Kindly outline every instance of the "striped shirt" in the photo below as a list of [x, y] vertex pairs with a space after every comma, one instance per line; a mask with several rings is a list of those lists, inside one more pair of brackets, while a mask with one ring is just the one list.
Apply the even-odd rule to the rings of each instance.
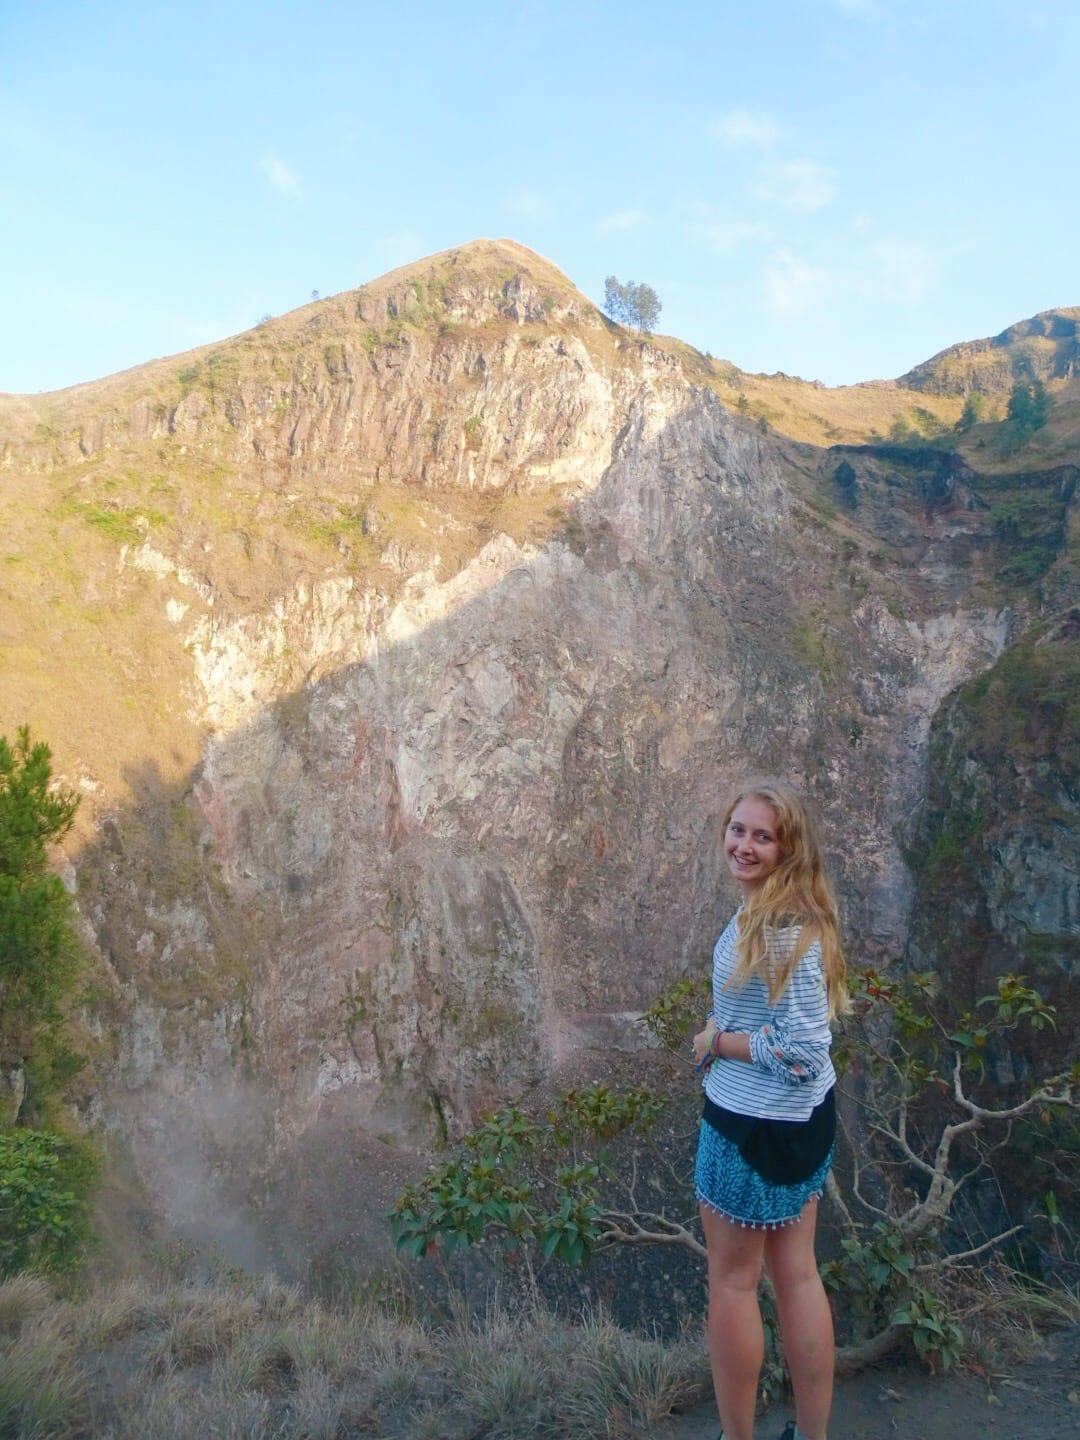
[[[710, 1100], [729, 1110], [759, 1118], [805, 1120], [833, 1086], [837, 1077], [830, 1056], [831, 1041], [827, 994], [820, 943], [816, 940], [799, 962], [777, 1005], [770, 1005], [766, 985], [757, 975], [750, 978], [743, 988], [725, 985], [736, 969], [737, 911], [715, 944], [713, 959], [713, 1014], [718, 1029], [749, 1034], [751, 1061], [716, 1059], [707, 1067], [703, 1085]], [[771, 932], [768, 939], [773, 954], [789, 955], [797, 943], [799, 926]]]

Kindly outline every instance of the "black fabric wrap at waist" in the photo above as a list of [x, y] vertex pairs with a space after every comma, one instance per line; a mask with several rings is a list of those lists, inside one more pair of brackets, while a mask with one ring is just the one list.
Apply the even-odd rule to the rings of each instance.
[[809, 1179], [826, 1159], [835, 1140], [836, 1118], [834, 1089], [830, 1090], [805, 1121], [793, 1121], [747, 1116], [723, 1108], [706, 1097], [703, 1118], [715, 1131], [736, 1145], [744, 1160], [766, 1181], [776, 1184], [795, 1184]]

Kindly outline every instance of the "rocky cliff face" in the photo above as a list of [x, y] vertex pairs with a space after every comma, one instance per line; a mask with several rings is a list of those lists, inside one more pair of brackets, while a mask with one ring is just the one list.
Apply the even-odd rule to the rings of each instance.
[[[748, 772], [782, 772], [804, 785], [822, 810], [857, 963], [899, 959], [911, 932], [917, 875], [904, 858], [924, 802], [932, 725], [946, 696], [992, 667], [1027, 622], [1031, 599], [993, 580], [1002, 553], [972, 475], [936, 494], [919, 455], [860, 451], [839, 509], [833, 457], [734, 416], [679, 349], [610, 327], [539, 257], [503, 242], [455, 251], [200, 355], [9, 411], [3, 475], [22, 517], [20, 564], [40, 593], [56, 585], [56, 615], [12, 594], [12, 639], [55, 659], [48, 684], [24, 690], [35, 720], [91, 803], [72, 883], [112, 994], [92, 1111], [124, 1132], [159, 1203], [181, 1218], [218, 1204], [234, 1179], [244, 1200], [277, 1180], [278, 1207], [330, 1203], [297, 1173], [300, 1160], [345, 1137], [372, 1187], [393, 1157], [463, 1128], [484, 1108], [525, 1094], [567, 1065], [642, 1044], [633, 1018], [667, 980], [702, 965], [732, 899], [722, 886], [714, 830], [728, 790]], [[92, 648], [94, 664], [62, 666], [73, 635]]]
[[[1039, 1036], [1038, 1050], [1067, 1057], [1074, 1049], [1080, 1013], [1075, 982], [1080, 951], [1080, 880], [1076, 865], [1076, 838], [1080, 817], [1080, 619], [1075, 612], [1012, 647], [993, 668], [963, 686], [940, 708], [933, 723], [927, 791], [914, 852], [926, 902], [914, 918], [909, 942], [912, 962], [936, 964], [948, 952], [958, 1002], [973, 1007], [1004, 970], [1022, 970], [1060, 1010], [1057, 1034]], [[1022, 1063], [1024, 1053], [1017, 1051], [1002, 1063]]]

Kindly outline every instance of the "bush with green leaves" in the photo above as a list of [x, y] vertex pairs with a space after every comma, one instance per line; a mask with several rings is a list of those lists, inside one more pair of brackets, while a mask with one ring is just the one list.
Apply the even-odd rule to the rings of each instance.
[[1080, 1111], [1080, 1066], [1042, 1077], [1007, 1094], [994, 1078], [995, 1060], [1006, 1052], [1020, 1029], [1039, 1031], [1055, 1026], [1054, 1011], [1021, 975], [1002, 974], [994, 991], [958, 1013], [935, 972], [911, 973], [894, 980], [869, 967], [853, 977], [853, 1014], [846, 1023], [836, 1057], [848, 1103], [842, 1106], [844, 1170], [851, 1175], [846, 1199], [832, 1178], [829, 1193], [842, 1219], [841, 1256], [824, 1268], [825, 1279], [852, 1325], [852, 1342], [845, 1362], [872, 1363], [908, 1337], [918, 1355], [934, 1368], [950, 1368], [963, 1346], [956, 1297], [981, 1283], [981, 1268], [989, 1254], [1020, 1233], [1022, 1225], [1009, 1225], [959, 1249], [949, 1244], [958, 1198], [979, 1178], [992, 1173], [1017, 1128], [1048, 1110]]
[[35, 1036], [53, 1029], [63, 1020], [63, 1004], [74, 982], [77, 966], [72, 932], [70, 900], [61, 880], [49, 864], [49, 849], [71, 829], [78, 800], [73, 794], [52, 786], [51, 752], [46, 744], [32, 741], [28, 727], [19, 728], [14, 744], [0, 735], [0, 1063], [19, 1063], [32, 1056]]
[[645, 1214], [633, 1204], [621, 1208], [611, 1205], [609, 1191], [619, 1178], [612, 1151], [620, 1137], [645, 1138], [666, 1104], [662, 1095], [642, 1086], [619, 1090], [596, 1083], [561, 1093], [543, 1116], [533, 1120], [512, 1106], [491, 1117], [473, 1131], [451, 1158], [406, 1189], [390, 1216], [397, 1247], [415, 1257], [438, 1252], [449, 1255], [456, 1249], [496, 1237], [504, 1253], [513, 1258], [523, 1246], [534, 1245], [543, 1259], [554, 1257], [576, 1265], [585, 1264], [596, 1251], [631, 1238], [629, 1230], [672, 1223], [659, 1214]]
[[[1080, 1111], [1080, 1067], [1045, 1077], [1006, 1098], [989, 1082], [987, 1061], [1021, 1026], [1037, 1030], [1054, 1025], [1053, 1011], [1021, 976], [1007, 975], [969, 1011], [954, 1015], [934, 976], [916, 973], [894, 981], [869, 968], [855, 977], [853, 1014], [845, 1021], [836, 1051], [842, 1093], [838, 1170], [848, 1182], [846, 1194], [832, 1175], [827, 1190], [839, 1231], [837, 1254], [822, 1271], [842, 1322], [837, 1367], [848, 1374], [880, 1359], [905, 1340], [929, 1366], [945, 1369], [957, 1360], [963, 1344], [958, 1298], [965, 1286], [977, 1285], [985, 1256], [1018, 1232], [1016, 1225], [959, 1249], [948, 1247], [954, 1201], [1008, 1143], [1015, 1127], [1043, 1111]], [[511, 1257], [524, 1247], [578, 1266], [609, 1245], [677, 1245], [704, 1257], [689, 1179], [695, 1088], [675, 1075], [687, 1062], [687, 1033], [700, 1023], [707, 1004], [706, 982], [683, 979], [668, 989], [642, 1018], [672, 1062], [671, 1083], [622, 1089], [599, 1083], [563, 1092], [540, 1117], [510, 1108], [482, 1123], [453, 1153], [406, 1190], [390, 1215], [397, 1246], [416, 1258], [492, 1240]], [[670, 1107], [685, 1114], [685, 1170], [659, 1199], [642, 1158], [658, 1120]]]
[[71, 829], [78, 797], [53, 784], [50, 747], [32, 740], [27, 726], [18, 729], [14, 743], [0, 735], [0, 1082], [5, 1106], [0, 1112], [0, 1276], [27, 1269], [58, 1273], [77, 1264], [88, 1233], [89, 1198], [97, 1161], [87, 1143], [41, 1127], [61, 1121], [64, 1088], [84, 1062], [66, 1036], [68, 1003], [80, 969], [69, 895], [49, 861], [49, 849]]
[[83, 1143], [54, 1134], [25, 1129], [15, 1129], [0, 1135], [0, 1279], [24, 1270], [57, 1274], [74, 1268], [81, 1258], [89, 1235], [89, 1198], [97, 1163], [93, 1151]]

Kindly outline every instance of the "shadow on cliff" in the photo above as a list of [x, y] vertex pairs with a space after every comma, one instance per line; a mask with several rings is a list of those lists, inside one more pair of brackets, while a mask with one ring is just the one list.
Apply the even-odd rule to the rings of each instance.
[[[169, 784], [150, 761], [129, 776], [132, 804], [103, 823], [100, 840], [77, 857], [81, 905], [125, 1007], [119, 1055], [103, 1087], [107, 1120], [125, 1134], [156, 1208], [246, 1266], [273, 1255], [286, 1270], [305, 1272], [339, 1251], [367, 1269], [388, 1253], [382, 1215], [430, 1146], [458, 1136], [481, 1111], [574, 1075], [599, 1078], [608, 1055], [633, 1053], [643, 1042], [633, 1018], [671, 978], [703, 968], [727, 909], [713, 829], [728, 790], [749, 771], [784, 772], [808, 789], [843, 846], [833, 858], [864, 957], [887, 961], [899, 954], [911, 893], [894, 819], [914, 807], [932, 705], [956, 682], [947, 666], [928, 682], [907, 632], [855, 591], [836, 534], [800, 509], [781, 451], [700, 390], [652, 433], [644, 409], [632, 411], [602, 482], [569, 512], [563, 534], [533, 555], [496, 536], [452, 583], [400, 603], [365, 658], [269, 705], [234, 733], [210, 738], [199, 771]], [[961, 679], [995, 658], [995, 634], [976, 626], [959, 641]]]

